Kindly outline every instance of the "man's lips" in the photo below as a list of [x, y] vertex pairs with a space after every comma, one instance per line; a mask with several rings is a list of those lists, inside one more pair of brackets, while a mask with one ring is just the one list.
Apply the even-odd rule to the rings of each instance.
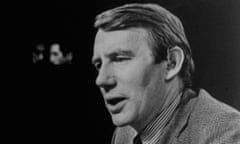
[[107, 108], [108, 108], [111, 113], [115, 114], [121, 112], [121, 111], [123, 108], [126, 102], [127, 98], [125, 97], [114, 97], [106, 99]]
[[114, 97], [116, 98], [111, 98], [106, 100], [107, 104], [114, 105], [115, 105], [122, 101], [126, 99], [125, 97]]

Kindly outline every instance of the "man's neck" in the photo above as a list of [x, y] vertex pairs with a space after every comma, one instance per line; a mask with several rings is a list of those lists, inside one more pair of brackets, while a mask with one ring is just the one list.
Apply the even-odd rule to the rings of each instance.
[[158, 113], [156, 117], [152, 119], [148, 125], [139, 133], [139, 135], [143, 143], [143, 144], [147, 144], [158, 143], [160, 139], [160, 137], [163, 131], [164, 131], [164, 127], [166, 126], [168, 122], [171, 118], [176, 108], [180, 101], [182, 93], [179, 94], [179, 95], [175, 97], [171, 103], [164, 108], [160, 113]]
[[163, 109], [171, 103], [177, 96], [183, 92], [183, 90], [184, 86], [182, 81], [179, 77], [175, 77], [172, 81], [172, 82], [168, 84], [166, 93], [166, 97], [163, 107]]
[[183, 85], [181, 80], [177, 77], [175, 77], [175, 78], [170, 81], [172, 82], [167, 83], [166, 91], [162, 100], [163, 100], [163, 103], [158, 106], [160, 106], [159, 109], [158, 109], [150, 114], [148, 117], [145, 117], [146, 120], [141, 123], [138, 123], [138, 126], [131, 125], [137, 132], [140, 132], [147, 127], [149, 123], [155, 119], [159, 114], [160, 113], [165, 109], [175, 100], [177, 96], [181, 95], [183, 89]]

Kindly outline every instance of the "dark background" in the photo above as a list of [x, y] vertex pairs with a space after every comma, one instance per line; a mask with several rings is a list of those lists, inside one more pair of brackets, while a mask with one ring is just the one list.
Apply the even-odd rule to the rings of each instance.
[[[240, 4], [240, 0], [129, 0], [90, 0], [82, 2], [60, 2], [56, 1], [46, 2], [37, 1], [17, 4], [7, 10], [12, 11], [11, 16], [7, 18], [11, 20], [11, 29], [17, 33], [12, 36], [17, 38], [18, 40], [8, 44], [17, 48], [14, 54], [18, 55], [18, 51], [24, 52], [24, 59], [27, 55], [27, 65], [14, 60], [16, 67], [15, 79], [13, 85], [18, 86], [15, 92], [20, 94], [9, 98], [15, 103], [12, 111], [11, 126], [8, 130], [19, 136], [14, 140], [21, 140], [27, 142], [75, 142], [82, 143], [87, 140], [87, 143], [110, 143], [111, 138], [114, 127], [111, 123], [111, 119], [106, 110], [101, 96], [95, 84], [96, 72], [91, 64], [91, 60], [94, 37], [96, 31], [93, 27], [94, 19], [97, 14], [103, 11], [126, 3], [135, 2], [153, 2], [158, 3], [172, 12], [182, 20], [188, 39], [193, 50], [193, 57], [195, 61], [196, 69], [194, 80], [195, 86], [204, 88], [216, 98], [240, 110], [240, 88], [239, 84], [240, 78]], [[65, 50], [73, 52], [74, 57], [71, 65], [58, 66], [48, 65], [38, 65], [32, 64], [32, 53], [37, 44], [43, 44], [47, 47], [56, 42], [60, 44]], [[19, 46], [14, 46], [19, 41]]]

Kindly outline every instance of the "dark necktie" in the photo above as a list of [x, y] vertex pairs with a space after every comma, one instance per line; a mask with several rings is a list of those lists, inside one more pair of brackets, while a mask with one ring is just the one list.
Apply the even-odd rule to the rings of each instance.
[[133, 144], [142, 144], [142, 142], [140, 136], [141, 135], [137, 135], [134, 139]]

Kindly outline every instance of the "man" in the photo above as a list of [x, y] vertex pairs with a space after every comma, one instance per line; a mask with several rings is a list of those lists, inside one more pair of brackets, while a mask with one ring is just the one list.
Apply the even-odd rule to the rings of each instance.
[[98, 71], [96, 82], [100, 89], [104, 99], [107, 108], [112, 118], [113, 122], [117, 127], [113, 136], [112, 143], [117, 144], [130, 144], [134, 143], [153, 144], [182, 143], [186, 144], [223, 143], [240, 143], [240, 114], [237, 110], [218, 101], [212, 97], [204, 89], [194, 90], [191, 87], [191, 77], [194, 71], [194, 64], [192, 58], [191, 50], [183, 29], [181, 22], [178, 18], [165, 9], [155, 4], [129, 4], [104, 12], [97, 16], [95, 26], [98, 30], [95, 40], [93, 57], [92, 61]]
[[67, 64], [71, 63], [72, 58], [72, 54], [70, 53], [69, 53], [64, 56], [64, 53], [61, 51], [60, 46], [59, 44], [55, 43], [51, 45], [50, 50], [50, 57], [49, 59], [52, 64], [57, 65]]

